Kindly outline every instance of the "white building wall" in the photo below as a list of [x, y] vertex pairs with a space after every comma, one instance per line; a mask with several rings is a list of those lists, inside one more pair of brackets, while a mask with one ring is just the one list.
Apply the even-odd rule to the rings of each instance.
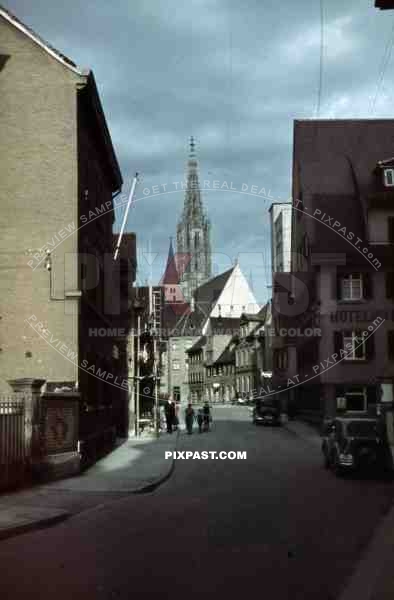
[[[271, 266], [272, 272], [276, 272], [280, 271], [289, 272], [291, 269], [291, 229], [292, 207], [292, 203], [273, 203], [269, 209], [271, 218], [270, 223], [271, 249]], [[277, 234], [275, 224], [279, 224], [280, 214], [281, 216], [282, 224], [280, 230], [282, 238], [282, 250], [279, 256], [276, 249], [277, 245]], [[283, 269], [277, 266], [281, 264], [283, 265]]]

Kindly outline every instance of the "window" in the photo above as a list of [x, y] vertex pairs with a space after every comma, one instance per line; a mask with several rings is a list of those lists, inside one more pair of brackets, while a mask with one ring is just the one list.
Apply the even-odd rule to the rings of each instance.
[[385, 272], [386, 295], [387, 298], [394, 298], [394, 272]]
[[343, 339], [343, 348], [347, 353], [344, 357], [345, 360], [366, 360], [366, 346], [361, 337], [358, 336], [356, 332], [344, 332]]
[[345, 275], [341, 277], [341, 294], [340, 298], [343, 300], [359, 300], [363, 298], [363, 292], [362, 277], [361, 273], [350, 273], [352, 274]]
[[390, 243], [394, 243], [394, 217], [388, 217], [387, 221], [388, 223], [388, 240]]
[[285, 349], [283, 350], [276, 350], [274, 356], [274, 362], [275, 368], [280, 369], [287, 369], [287, 350]]
[[387, 341], [388, 353], [388, 357], [390, 360], [394, 360], [394, 330], [391, 330], [387, 332]]
[[180, 364], [179, 360], [176, 359], [172, 361], [172, 366], [173, 370], [180, 370]]
[[394, 169], [390, 169], [384, 169], [384, 185], [387, 187], [393, 187], [394, 185]]
[[308, 257], [309, 255], [309, 243], [307, 235], [305, 234], [303, 238], [303, 252], [304, 257]]
[[365, 412], [367, 409], [367, 399], [366, 388], [362, 386], [356, 386], [345, 389], [346, 407], [346, 411], [357, 412]]

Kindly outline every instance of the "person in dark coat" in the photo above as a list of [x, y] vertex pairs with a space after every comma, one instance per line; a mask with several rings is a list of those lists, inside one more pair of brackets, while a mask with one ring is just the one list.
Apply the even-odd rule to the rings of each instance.
[[173, 432], [173, 428], [175, 416], [175, 408], [174, 403], [170, 400], [168, 400], [165, 405], [165, 413], [167, 428], [167, 433], [171, 433]]
[[199, 429], [199, 433], [202, 433], [203, 430], [202, 429], [204, 418], [204, 416], [202, 408], [201, 407], [198, 411], [197, 420]]
[[208, 402], [205, 402], [203, 409], [204, 426], [204, 430], [209, 432], [209, 428], [211, 419], [211, 415], [210, 408]]
[[194, 410], [191, 403], [189, 403], [187, 409], [186, 407], [185, 415], [185, 419], [187, 432], [188, 434], [192, 434], [193, 428], [193, 424], [195, 416]]

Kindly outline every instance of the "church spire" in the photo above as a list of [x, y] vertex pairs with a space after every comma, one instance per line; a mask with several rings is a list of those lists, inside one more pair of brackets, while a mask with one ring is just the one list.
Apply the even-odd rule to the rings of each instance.
[[203, 216], [203, 208], [201, 199], [198, 168], [198, 161], [196, 155], [196, 144], [194, 136], [191, 136], [189, 142], [189, 158], [187, 162], [187, 172], [186, 174], [187, 184], [185, 192], [184, 207], [184, 213], [190, 217], [201, 219]]
[[176, 265], [175, 255], [173, 250], [172, 237], [170, 237], [170, 243], [168, 255], [166, 268], [163, 276], [160, 282], [160, 285], [175, 284], [179, 284], [179, 277]]
[[195, 152], [195, 143], [194, 136], [190, 136], [190, 144], [189, 159], [190, 157], [192, 159], [196, 157]]
[[198, 162], [196, 155], [196, 142], [193, 135], [189, 140], [189, 154], [187, 162], [186, 184], [183, 213], [177, 227], [177, 255], [189, 256], [189, 263], [185, 270], [182, 269], [181, 286], [187, 302], [191, 300], [193, 292], [196, 288], [206, 282], [211, 277], [211, 256], [210, 233], [210, 223], [205, 213], [202, 201], [199, 181]]

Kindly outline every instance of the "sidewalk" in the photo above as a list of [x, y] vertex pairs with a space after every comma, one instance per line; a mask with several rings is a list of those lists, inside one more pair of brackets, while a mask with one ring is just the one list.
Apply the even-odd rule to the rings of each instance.
[[133, 494], [149, 493], [171, 476], [174, 466], [174, 460], [165, 459], [165, 452], [175, 450], [179, 434], [175, 432], [171, 435], [163, 433], [159, 439], [145, 437], [125, 441], [112, 452], [82, 474], [74, 477], [6, 494], [0, 495], [0, 540], [27, 531], [56, 523], [82, 511]]
[[[394, 506], [380, 523], [377, 528], [372, 539], [358, 564], [356, 566], [353, 574], [346, 583], [337, 600], [392, 600], [394, 596]], [[316, 429], [300, 421], [289, 421], [283, 425], [287, 430], [309, 443], [320, 446], [321, 439]], [[394, 447], [391, 448], [394, 458]]]

